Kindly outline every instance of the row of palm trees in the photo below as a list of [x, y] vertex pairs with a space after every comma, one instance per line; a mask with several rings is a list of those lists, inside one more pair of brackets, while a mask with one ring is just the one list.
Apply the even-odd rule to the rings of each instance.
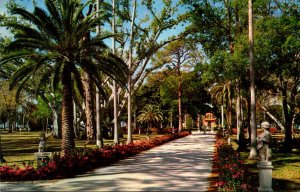
[[62, 111], [61, 115], [62, 125], [62, 155], [67, 154], [73, 150], [75, 146], [74, 139], [73, 118], [73, 102], [76, 96], [76, 91], [83, 95], [85, 91], [82, 79], [82, 73], [86, 74], [89, 78], [91, 82], [95, 84], [100, 93], [105, 93], [101, 85], [103, 74], [107, 75], [113, 79], [120, 85], [124, 87], [127, 78], [128, 70], [127, 66], [122, 59], [113, 54], [103, 41], [107, 36], [92, 36], [91, 31], [101, 24], [106, 15], [94, 11], [84, 16], [83, 11], [94, 1], [88, 1], [83, 5], [80, 0], [65, 0], [61, 1], [45, 0], [46, 11], [38, 7], [34, 7], [33, 13], [18, 7], [12, 8], [12, 13], [20, 17], [22, 22], [10, 22], [6, 24], [14, 33], [14, 39], [5, 48], [4, 55], [0, 63], [1, 65], [10, 62], [21, 61], [16, 71], [12, 74], [10, 88], [18, 87], [18, 95], [28, 82], [36, 81], [36, 89], [50, 83], [51, 88], [54, 92], [60, 89], [62, 90]]

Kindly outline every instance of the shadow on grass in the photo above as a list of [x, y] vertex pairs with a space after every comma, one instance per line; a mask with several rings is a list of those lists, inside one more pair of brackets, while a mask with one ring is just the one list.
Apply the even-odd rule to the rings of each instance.
[[[274, 192], [291, 192], [300, 191], [300, 183], [299, 183], [292, 181], [283, 179], [279, 179], [273, 178], [272, 182], [273, 186], [273, 188]], [[299, 181], [300, 179], [300, 175], [298, 179]]]
[[[272, 187], [274, 192], [295, 192], [300, 191], [300, 183], [298, 183], [294, 181], [283, 179], [273, 178], [272, 181]], [[257, 191], [259, 187], [259, 177], [258, 172], [252, 172], [252, 171], [248, 173], [251, 175], [251, 181], [253, 188], [252, 187], [251, 191]], [[300, 175], [298, 179], [299, 181], [300, 179]]]

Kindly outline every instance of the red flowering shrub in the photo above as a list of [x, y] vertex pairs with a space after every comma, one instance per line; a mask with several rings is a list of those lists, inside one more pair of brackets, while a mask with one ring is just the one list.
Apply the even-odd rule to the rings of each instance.
[[150, 131], [150, 133], [155, 134], [159, 134], [160, 132], [159, 128], [157, 128], [153, 127], [149, 129]]
[[216, 151], [214, 155], [214, 164], [217, 170], [219, 176], [216, 185], [217, 186], [219, 191], [250, 191], [250, 187], [248, 178], [246, 178], [246, 169], [244, 165], [244, 163], [240, 158], [238, 153], [229, 145], [227, 143], [220, 135], [217, 136], [216, 147]]
[[232, 132], [233, 134], [237, 134], [237, 128], [232, 128]]
[[67, 177], [73, 176], [77, 174], [83, 173], [101, 166], [104, 166], [146, 150], [148, 150], [154, 147], [165, 143], [175, 139], [189, 135], [188, 131], [176, 134], [166, 135], [159, 137], [154, 138], [148, 141], [140, 141], [126, 145], [108, 146], [103, 147], [105, 148], [99, 149], [81, 148], [75, 149], [73, 153], [61, 157], [58, 155], [54, 155], [53, 160], [51, 161], [45, 166], [35, 169], [34, 167], [24, 164], [25, 169], [15, 165], [13, 166], [0, 166], [0, 175], [1, 181], [12, 180], [20, 181], [21, 180], [30, 180], [49, 179]]
[[271, 134], [275, 134], [277, 132], [277, 128], [273, 127], [272, 126], [269, 130], [269, 131]]

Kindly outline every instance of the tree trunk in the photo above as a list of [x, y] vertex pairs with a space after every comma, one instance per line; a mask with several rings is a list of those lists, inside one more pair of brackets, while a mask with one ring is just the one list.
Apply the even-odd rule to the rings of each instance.
[[237, 129], [238, 133], [237, 134], [237, 138], [239, 146], [238, 150], [245, 150], [246, 146], [244, 133], [244, 129], [242, 115], [242, 103], [241, 101], [240, 88], [238, 84], [238, 93], [236, 105], [237, 115]]
[[[104, 145], [103, 138], [102, 130], [101, 125], [101, 102], [99, 90], [96, 86], [96, 146], [100, 148], [103, 148]], [[96, 9], [98, 11], [100, 11], [100, 6], [101, 0], [97, 0]], [[96, 34], [99, 35], [100, 35], [100, 26], [99, 24], [96, 28]], [[97, 13], [98, 18], [99, 17], [99, 13]]]
[[227, 124], [228, 130], [232, 130], [232, 101], [233, 99], [231, 95], [232, 95], [231, 92], [231, 82], [228, 88], [229, 89], [228, 91], [230, 92], [230, 96], [228, 96], [228, 100], [227, 113]]
[[262, 108], [266, 114], [280, 127], [284, 132], [285, 128], [276, 117], [271, 114], [264, 106], [261, 106], [261, 110]]
[[[135, 131], [137, 127], [136, 111], [136, 107], [134, 110], [134, 124], [133, 127]], [[140, 135], [140, 132], [139, 133]]]
[[[119, 140], [118, 125], [118, 97], [117, 86], [116, 81], [113, 81], [113, 86], [114, 104], [114, 144], [117, 145], [119, 144]], [[112, 0], [112, 7], [113, 11], [112, 22], [112, 33], [115, 34], [115, 21], [116, 17], [115, 10], [115, 0]], [[115, 38], [116, 37], [113, 37], [112, 44], [112, 51], [114, 55], [116, 53]]]
[[52, 111], [53, 119], [53, 136], [57, 138], [61, 138], [62, 133], [60, 124], [59, 111], [58, 107], [54, 106], [56, 107], [51, 107]]
[[44, 132], [48, 133], [48, 128], [49, 122], [49, 118], [47, 116], [46, 121], [46, 126], [45, 127], [46, 131]]
[[92, 91], [93, 93], [92, 87], [92, 83], [88, 73], [84, 72], [83, 73], [83, 83], [85, 91], [85, 106], [86, 122], [86, 126], [87, 142], [89, 143], [94, 141], [95, 139], [95, 131], [94, 122], [93, 122], [95, 118], [94, 117], [94, 104]]
[[8, 128], [8, 133], [12, 133], [12, 130], [11, 121], [9, 117], [7, 122]]
[[254, 59], [254, 47], [253, 28], [253, 17], [252, 0], [248, 0], [248, 14], [249, 36], [250, 52], [249, 50], [250, 68], [250, 89], [251, 109], [251, 114], [250, 121], [251, 135], [250, 154], [248, 158], [253, 159], [257, 157], [257, 148], [256, 150], [257, 143], [256, 139], [257, 135], [256, 124], [256, 105], [255, 86], [255, 78]]
[[12, 121], [12, 131], [15, 131], [16, 127], [16, 123], [13, 119]]
[[222, 103], [221, 110], [221, 127], [224, 128], [224, 106]]
[[1, 137], [1, 131], [0, 134], [0, 163], [5, 163], [6, 161], [4, 158], [2, 151], [2, 143], [1, 139], [2, 135]]
[[182, 112], [181, 99], [182, 93], [181, 76], [179, 76], [178, 89], [178, 124], [179, 122], [178, 127], [178, 132], [180, 133], [182, 130]]
[[73, 103], [73, 114], [74, 118], [73, 119], [74, 133], [75, 138], [78, 138], [79, 136], [79, 132], [77, 126], [77, 115], [76, 104], [74, 100]]
[[60, 109], [57, 105], [56, 101], [54, 100], [56, 99], [54, 94], [49, 94], [51, 95], [54, 102], [52, 103], [46, 98], [44, 94], [40, 94], [40, 96], [45, 103], [47, 103], [50, 108], [52, 112], [52, 117], [53, 125], [52, 136], [57, 138], [61, 138], [61, 123], [59, 113], [60, 115]]
[[[24, 112], [22, 118], [22, 128], [25, 129], [25, 122], [26, 112]], [[20, 130], [21, 130], [21, 129], [20, 128]]]
[[131, 104], [132, 104], [131, 97], [131, 74], [132, 56], [133, 51], [134, 35], [133, 30], [134, 26], [134, 22], [136, 13], [136, 0], [133, 1], [133, 6], [131, 22], [130, 40], [130, 46], [128, 66], [129, 70], [128, 79], [128, 122], [127, 126], [128, 130], [127, 140], [127, 144], [132, 143], [131, 119], [131, 109], [132, 111]]
[[291, 109], [289, 110], [288, 102], [287, 101], [287, 95], [286, 86], [287, 88], [286, 82], [281, 81], [282, 86], [281, 90], [282, 94], [282, 103], [284, 115], [285, 123], [285, 139], [283, 151], [287, 153], [291, 153], [292, 151], [292, 128], [293, 112], [292, 106], [290, 107]]
[[103, 137], [101, 125], [101, 103], [99, 90], [100, 89], [96, 88], [96, 143], [97, 147], [102, 148], [103, 148], [104, 144], [103, 141]]
[[241, 123], [240, 119], [241, 119], [240, 102], [240, 95], [237, 95], [236, 102], [236, 120], [237, 136], [237, 140], [239, 143], [240, 139], [241, 133], [242, 132], [241, 127]]
[[170, 127], [173, 128], [173, 111], [171, 109], [171, 114]]
[[71, 75], [67, 67], [66, 67], [63, 72], [62, 77], [63, 93], [62, 104], [62, 140], [61, 151], [61, 155], [64, 156], [68, 154], [72, 151], [74, 150], [75, 146], [74, 138], [73, 119], [73, 104], [72, 83]]

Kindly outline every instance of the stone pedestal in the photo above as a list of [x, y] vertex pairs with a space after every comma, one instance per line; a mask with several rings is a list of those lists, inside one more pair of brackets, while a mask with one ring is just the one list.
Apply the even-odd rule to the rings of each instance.
[[272, 187], [272, 168], [273, 170], [272, 162], [268, 161], [261, 161], [258, 163], [259, 173], [259, 183], [260, 185], [258, 191], [261, 192], [273, 192]]
[[37, 161], [37, 168], [38, 168], [48, 165], [49, 161], [53, 158], [53, 156], [52, 152], [37, 152], [36, 154], [35, 152], [35, 156]]

